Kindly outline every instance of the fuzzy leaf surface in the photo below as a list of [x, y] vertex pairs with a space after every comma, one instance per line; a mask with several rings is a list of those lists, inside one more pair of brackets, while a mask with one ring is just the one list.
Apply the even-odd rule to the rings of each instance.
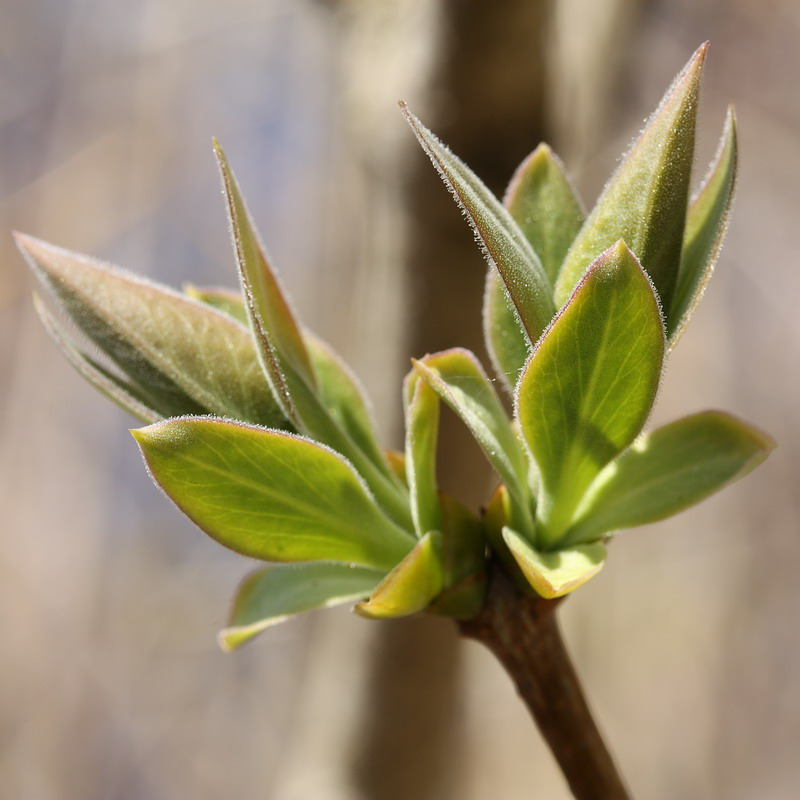
[[383, 572], [368, 568], [332, 562], [311, 562], [296, 564], [272, 564], [256, 570], [246, 577], [237, 590], [228, 624], [219, 634], [218, 640], [223, 650], [230, 651], [240, 647], [268, 628], [298, 614], [317, 609], [326, 608], [362, 599], [369, 596], [384, 576]]
[[413, 549], [383, 580], [374, 591], [368, 600], [356, 605], [355, 610], [359, 615], [373, 619], [383, 619], [407, 616], [424, 610], [442, 589], [443, 581], [441, 558], [439, 552], [441, 535], [437, 532], [428, 532], [419, 541]]
[[525, 457], [507, 414], [498, 395], [474, 354], [464, 349], [455, 348], [431, 355], [414, 362], [415, 369], [464, 422], [511, 493], [519, 519], [518, 524], [526, 524], [529, 530], [531, 525], [527, 484], [527, 465]]
[[226, 196], [233, 240], [245, 302], [252, 329], [257, 342], [264, 369], [271, 381], [276, 395], [284, 405], [287, 415], [292, 417], [292, 401], [285, 386], [284, 370], [289, 367], [313, 387], [315, 380], [313, 371], [301, 332], [287, 299], [267, 258], [265, 250], [245, 203], [233, 173], [219, 144], [215, 140], [214, 147]]
[[[107, 264], [53, 246], [20, 234], [16, 240], [35, 273], [66, 315], [105, 354], [128, 379], [131, 392], [160, 416], [211, 413], [274, 427], [287, 427], [287, 422], [264, 379], [248, 332], [231, 318], [163, 286], [147, 281]], [[75, 352], [81, 349], [70, 343]]]
[[661, 520], [695, 504], [750, 472], [764, 460], [776, 444], [771, 438], [731, 415], [716, 411], [706, 411], [683, 418], [648, 433], [604, 469], [590, 488], [579, 508], [567, 537], [570, 542], [591, 541], [610, 531], [637, 526]]
[[[563, 164], [546, 144], [541, 144], [518, 168], [506, 192], [504, 204], [539, 258], [550, 285], [554, 286], [563, 261], [584, 220], [584, 212]], [[484, 297], [484, 330], [486, 343], [496, 371], [508, 388], [513, 390], [530, 353], [531, 344], [522, 328], [514, 306], [497, 271], [489, 269]]]
[[554, 545], [565, 530], [580, 499], [598, 472], [632, 442], [646, 421], [658, 388], [664, 352], [664, 331], [656, 297], [643, 269], [622, 241], [598, 257], [534, 351], [518, 387], [517, 409], [521, 430], [540, 471], [539, 546], [544, 550]]
[[624, 239], [653, 281], [664, 309], [665, 317], [669, 318], [680, 262], [694, 149], [695, 127], [701, 72], [708, 45], [703, 45], [696, 52], [673, 83], [607, 185], [567, 254], [556, 288], [556, 305], [564, 303], [591, 262], [617, 240]]
[[688, 209], [681, 262], [676, 291], [668, 321], [668, 333], [671, 347], [677, 342], [696, 308], [709, 281], [720, 252], [729, 221], [735, 189], [738, 157], [736, 122], [732, 107], [728, 111], [718, 150], [702, 185], [690, 204]]
[[536, 254], [521, 231], [508, 212], [479, 178], [409, 111], [405, 104], [400, 106], [419, 142], [466, 215], [483, 248], [490, 266], [496, 267], [515, 306], [519, 318], [531, 342], [535, 342], [552, 317], [555, 311], [548, 279]]
[[388, 570], [398, 563], [413, 546], [413, 537], [390, 521], [379, 509], [364, 484], [348, 462], [330, 449], [298, 436], [212, 418], [183, 418], [166, 421], [132, 432], [140, 446], [152, 476], [175, 504], [210, 536], [231, 549], [254, 558], [271, 561], [337, 561]]
[[542, 553], [537, 550], [525, 539], [512, 529], [504, 527], [503, 534], [504, 540], [526, 579], [537, 594], [546, 599], [553, 599], [564, 595], [578, 588], [599, 572], [603, 567], [606, 556], [606, 548], [600, 543], [577, 545], [552, 552]]

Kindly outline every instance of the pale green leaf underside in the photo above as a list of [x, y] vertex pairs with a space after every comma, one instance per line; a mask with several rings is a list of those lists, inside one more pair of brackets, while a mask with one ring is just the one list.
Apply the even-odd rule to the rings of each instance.
[[380, 619], [406, 616], [423, 611], [442, 590], [443, 578], [441, 559], [439, 553], [441, 545], [441, 534], [437, 532], [428, 532], [419, 541], [412, 551], [384, 579], [373, 592], [368, 601], [357, 604], [355, 610], [359, 615], [374, 619]]
[[666, 317], [670, 319], [670, 312], [680, 261], [694, 148], [694, 134], [701, 73], [707, 47], [703, 44], [679, 74], [607, 185], [567, 254], [556, 288], [556, 305], [563, 305], [591, 262], [617, 240], [624, 239], [652, 279], [660, 298]]
[[666, 518], [700, 501], [751, 471], [762, 462], [774, 447], [774, 440], [728, 413], [708, 411], [688, 416], [648, 433], [602, 471], [588, 491], [566, 536], [568, 542], [591, 541], [610, 531], [646, 524]]
[[211, 306], [231, 317], [246, 327], [250, 324], [246, 308], [241, 293], [230, 289], [219, 287], [199, 287], [187, 282], [183, 287], [184, 293], [191, 298]]
[[338, 561], [389, 570], [403, 558], [413, 545], [413, 537], [390, 521], [375, 504], [362, 481], [346, 461], [328, 448], [297, 436], [210, 418], [184, 418], [166, 421], [132, 432], [141, 448], [152, 477], [183, 512], [211, 536], [229, 548], [248, 556], [269, 561]]
[[65, 314], [118, 368], [137, 388], [146, 404], [161, 416], [210, 413], [274, 427], [286, 427], [286, 419], [279, 409], [259, 366], [250, 336], [245, 329], [227, 316], [169, 289], [93, 259], [66, 251], [27, 236], [17, 235], [18, 244], [37, 275], [50, 292]]
[[517, 564], [533, 589], [543, 598], [551, 599], [565, 595], [581, 586], [602, 569], [606, 556], [606, 548], [600, 543], [578, 545], [552, 552], [544, 553], [538, 551], [526, 540], [515, 531], [507, 527], [503, 531], [503, 537]]
[[677, 342], [696, 308], [709, 281], [720, 252], [730, 215], [735, 188], [738, 156], [735, 116], [731, 107], [727, 114], [723, 132], [717, 152], [702, 186], [690, 204], [688, 209], [680, 269], [676, 291], [668, 321], [668, 333], [671, 348]]
[[405, 466], [410, 495], [412, 515], [417, 535], [421, 537], [429, 531], [441, 529], [441, 520], [436, 473], [436, 450], [438, 433], [440, 400], [434, 389], [412, 371], [406, 379], [406, 411]]
[[419, 373], [464, 422], [511, 493], [519, 519], [517, 524], [531, 526], [527, 480], [527, 463], [508, 416], [497, 393], [473, 353], [455, 347], [413, 362]]
[[664, 351], [664, 331], [656, 298], [646, 274], [622, 241], [618, 243], [596, 260], [536, 348], [518, 386], [517, 411], [523, 435], [540, 471], [539, 546], [546, 550], [557, 542], [571, 519], [578, 502], [600, 469], [631, 443], [644, 424], [657, 392]]
[[401, 104], [405, 116], [426, 153], [464, 211], [485, 251], [489, 263], [497, 268], [513, 301], [530, 342], [535, 342], [552, 317], [554, 310], [549, 282], [537, 256], [508, 212], [470, 168], [437, 139], [405, 106]]
[[218, 640], [222, 650], [229, 651], [238, 648], [271, 626], [284, 621], [291, 616], [317, 609], [328, 608], [368, 597], [385, 575], [382, 571], [341, 563], [312, 562], [296, 564], [272, 564], [254, 571], [241, 584], [235, 597], [228, 625], [219, 633]]

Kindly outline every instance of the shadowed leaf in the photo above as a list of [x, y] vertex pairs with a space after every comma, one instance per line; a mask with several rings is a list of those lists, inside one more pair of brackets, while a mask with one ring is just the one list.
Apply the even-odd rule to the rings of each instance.
[[245, 326], [249, 325], [247, 310], [240, 292], [224, 288], [214, 287], [199, 287], [186, 282], [183, 287], [184, 292], [188, 297], [211, 306], [231, 317]]
[[507, 414], [494, 388], [486, 376], [476, 357], [467, 350], [456, 348], [435, 354], [413, 362], [417, 371], [464, 422], [509, 490], [514, 504], [516, 523], [526, 530], [531, 530], [530, 498], [527, 486], [527, 461]]
[[[566, 253], [583, 223], [584, 215], [581, 205], [562, 163], [546, 144], [541, 144], [520, 166], [512, 179], [504, 199], [504, 204], [538, 256], [552, 288], [555, 283]], [[489, 269], [484, 297], [484, 330], [487, 346], [496, 371], [508, 388], [513, 390], [530, 352], [530, 344], [522, 328], [515, 309], [496, 270]]]
[[218, 641], [223, 650], [230, 651], [240, 647], [268, 628], [298, 614], [316, 609], [332, 607], [368, 597], [384, 576], [382, 572], [369, 568], [337, 563], [314, 562], [297, 564], [274, 564], [259, 569], [250, 574], [238, 588], [228, 624], [219, 634]]
[[719, 147], [708, 173], [700, 189], [690, 203], [687, 216], [682, 255], [675, 296], [670, 311], [667, 328], [671, 347], [677, 342], [696, 308], [709, 281], [720, 252], [730, 216], [736, 181], [737, 163], [737, 140], [735, 116], [731, 107], [727, 115]]

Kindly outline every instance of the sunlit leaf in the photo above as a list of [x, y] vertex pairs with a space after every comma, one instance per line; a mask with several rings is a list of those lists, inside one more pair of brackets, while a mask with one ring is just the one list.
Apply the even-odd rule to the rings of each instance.
[[428, 130], [408, 109], [405, 104], [400, 104], [403, 112], [423, 148], [466, 215], [484, 249], [489, 264], [497, 268], [514, 303], [520, 320], [531, 342], [535, 342], [552, 317], [554, 310], [549, 282], [536, 254], [511, 216], [478, 177]]
[[565, 257], [584, 221], [584, 211], [564, 165], [545, 143], [539, 145], [517, 170], [510, 183], [504, 199], [504, 204], [534, 249], [550, 282], [554, 286]]
[[258, 559], [281, 562], [319, 560], [353, 563], [388, 570], [400, 561], [413, 546], [413, 537], [390, 521], [375, 504], [361, 479], [344, 459], [324, 446], [293, 435], [211, 418], [183, 418], [166, 421], [132, 432], [141, 448], [152, 477], [183, 512], [212, 537], [233, 550]]
[[312, 562], [296, 564], [274, 564], [258, 569], [250, 574], [238, 588], [228, 624], [219, 634], [218, 640], [223, 650], [230, 651], [240, 647], [268, 628], [300, 613], [359, 600], [368, 597], [384, 576], [383, 572], [368, 568], [345, 564], [324, 562]]
[[412, 515], [417, 533], [420, 537], [429, 531], [440, 529], [441, 517], [436, 474], [436, 450], [438, 434], [440, 400], [434, 389], [412, 371], [406, 379], [406, 426], [405, 465], [410, 494]]
[[279, 409], [259, 366], [250, 336], [242, 326], [227, 316], [167, 288], [134, 276], [110, 265], [55, 247], [19, 233], [16, 241], [37, 275], [68, 318], [110, 359], [128, 380], [142, 402], [162, 416], [211, 413], [274, 427], [287, 427], [286, 419]]
[[543, 598], [550, 599], [562, 596], [578, 588], [595, 575], [602, 569], [606, 555], [606, 548], [600, 543], [578, 545], [553, 552], [540, 552], [514, 530], [506, 527], [502, 534], [519, 567], [533, 589]]
[[518, 386], [517, 409], [521, 430], [540, 471], [541, 487], [538, 508], [540, 547], [548, 550], [564, 532], [581, 497], [601, 468], [631, 443], [644, 424], [657, 392], [664, 351], [664, 331], [656, 298], [647, 276], [623, 242], [619, 242], [596, 260], [536, 348]]
[[702, 45], [675, 80], [605, 188], [568, 253], [556, 287], [556, 304], [560, 305], [565, 302], [591, 262], [617, 240], [624, 239], [653, 281], [665, 312], [669, 316], [680, 263], [694, 148], [694, 134], [701, 73], [708, 45]]
[[474, 355], [465, 349], [455, 348], [414, 361], [415, 368], [419, 373], [464, 422], [511, 493], [520, 525], [531, 528], [530, 501], [527, 485], [527, 461], [498, 395]]
[[442, 569], [439, 551], [441, 535], [437, 532], [429, 532], [422, 537], [411, 552], [387, 575], [374, 591], [368, 600], [356, 605], [355, 610], [359, 615], [374, 619], [392, 618], [410, 615], [424, 610], [442, 589]]
[[698, 502], [751, 471], [764, 460], [776, 444], [770, 437], [729, 414], [716, 411], [707, 411], [683, 418], [648, 433], [602, 471], [588, 491], [565, 538], [570, 542], [592, 541], [608, 531], [641, 525], [666, 518]]
[[691, 202], [688, 209], [681, 262], [676, 291], [669, 314], [667, 326], [671, 347], [679, 339], [701, 298], [710, 278], [719, 255], [730, 216], [736, 181], [737, 161], [737, 140], [735, 116], [731, 107], [727, 115], [719, 147], [708, 173], [700, 189]]

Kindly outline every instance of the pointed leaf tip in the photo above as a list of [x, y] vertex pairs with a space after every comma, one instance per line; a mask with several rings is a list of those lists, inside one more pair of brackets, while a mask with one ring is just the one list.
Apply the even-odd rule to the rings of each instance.
[[618, 238], [624, 238], [651, 278], [659, 294], [665, 315], [669, 315], [679, 271], [693, 157], [700, 79], [707, 48], [705, 43], [695, 53], [676, 78], [608, 183], [566, 256], [556, 288], [556, 305], [565, 301], [592, 260]]

